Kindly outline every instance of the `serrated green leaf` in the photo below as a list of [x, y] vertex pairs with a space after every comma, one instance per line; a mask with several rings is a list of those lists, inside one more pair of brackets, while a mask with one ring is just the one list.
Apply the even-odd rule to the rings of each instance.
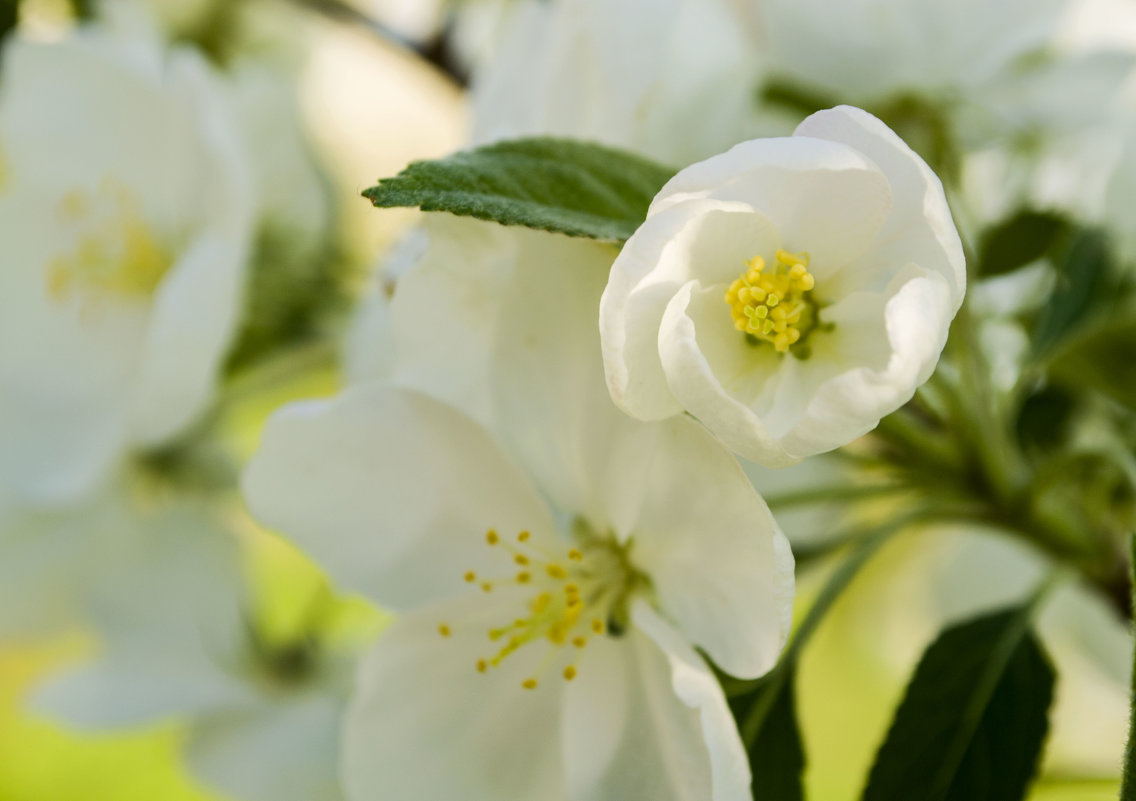
[[1056, 674], [1030, 628], [1031, 604], [976, 618], [943, 631], [922, 657], [871, 772], [862, 801], [1017, 801], [1023, 798], [1035, 772], [1048, 728], [1048, 712]]
[[1049, 212], [1023, 210], [989, 229], [983, 237], [979, 251], [978, 268], [979, 275], [990, 276], [1007, 273], [1043, 257], [1055, 247], [1062, 236], [1068, 232], [1068, 221], [1062, 216]]
[[795, 696], [795, 659], [780, 665], [752, 689], [740, 695], [730, 698], [730, 706], [739, 725], [739, 730], [747, 749], [752, 775], [752, 790], [755, 798], [767, 798], [782, 801], [804, 801], [802, 776], [805, 765], [805, 755], [796, 715]]
[[540, 138], [503, 142], [460, 153], [441, 160], [415, 162], [396, 177], [381, 180], [378, 185], [362, 193], [377, 207], [417, 207], [425, 211], [438, 211], [500, 223], [619, 243], [628, 239], [645, 219], [650, 202], [675, 171], [633, 154], [593, 144], [572, 140]]

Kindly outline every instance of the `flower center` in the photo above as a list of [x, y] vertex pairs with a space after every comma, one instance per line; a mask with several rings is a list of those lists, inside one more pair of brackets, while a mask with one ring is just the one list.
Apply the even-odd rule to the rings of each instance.
[[[511, 622], [488, 630], [486, 634], [497, 650], [478, 660], [475, 668], [483, 674], [497, 667], [511, 655], [530, 643], [546, 641], [550, 646], [541, 673], [568, 647], [579, 653], [596, 636], [620, 636], [626, 627], [631, 599], [650, 585], [648, 579], [634, 567], [630, 559], [631, 544], [619, 544], [612, 536], [597, 535], [581, 520], [572, 527], [575, 546], [560, 554], [548, 553], [532, 545], [529, 532], [523, 530], [512, 540], [502, 538], [496, 530], [489, 530], [485, 536], [487, 545], [501, 552], [515, 572], [504, 578], [484, 578], [471, 571], [465, 573], [464, 580], [489, 593], [502, 586], [531, 586], [533, 593], [524, 603], [523, 614]], [[578, 670], [575, 657], [562, 671], [563, 680], [570, 681], [575, 678]], [[540, 681], [536, 675], [522, 681], [524, 689], [535, 689]], [[440, 636], [449, 637], [454, 632], [444, 621], [437, 626]]]
[[57, 211], [60, 222], [67, 228], [71, 249], [48, 264], [46, 280], [49, 293], [58, 301], [65, 301], [78, 289], [93, 295], [115, 295], [128, 298], [150, 297], [172, 265], [172, 259], [163, 249], [142, 215], [137, 197], [127, 187], [107, 178], [92, 195], [78, 189], [68, 192], [59, 202]]
[[772, 345], [779, 353], [785, 353], [816, 326], [816, 303], [811, 294], [816, 281], [808, 270], [809, 258], [807, 253], [794, 254], [783, 250], [776, 250], [774, 267], [768, 268], [762, 256], [755, 256], [746, 263], [746, 271], [731, 284], [725, 295], [737, 330]]

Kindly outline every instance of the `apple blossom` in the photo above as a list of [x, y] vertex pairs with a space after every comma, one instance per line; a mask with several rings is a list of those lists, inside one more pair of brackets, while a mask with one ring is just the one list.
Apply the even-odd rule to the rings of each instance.
[[399, 282], [394, 298], [395, 377], [407, 389], [360, 383], [335, 399], [291, 406], [273, 417], [243, 481], [252, 513], [305, 548], [339, 585], [401, 614], [364, 662], [346, 728], [344, 777], [349, 798], [462, 799], [749, 799], [749, 780], [744, 751], [719, 687], [693, 645], [733, 675], [756, 677], [774, 665], [788, 631], [793, 581], [789, 546], [736, 461], [697, 425], [685, 419], [643, 425], [618, 412], [607, 397], [599, 354], [596, 307], [614, 251], [606, 245], [441, 216], [432, 222], [428, 252]]
[[0, 190], [0, 244], [7, 267], [0, 274], [0, 481], [15, 502], [51, 504], [79, 499], [105, 482], [128, 449], [158, 445], [183, 431], [205, 408], [238, 318], [252, 216], [249, 182], [242, 163], [238, 136], [206, 66], [190, 51], [163, 52], [156, 40], [124, 39], [92, 26], [51, 44], [15, 39], [5, 44], [0, 107], [0, 145], [5, 155], [5, 181]]
[[[579, 439], [579, 463], [561, 464], [557, 450], [547, 449], [550, 465], [527, 476], [482, 427], [447, 405], [414, 392], [373, 384], [352, 389], [334, 400], [296, 405], [274, 416], [245, 478], [246, 497], [259, 519], [291, 535], [342, 585], [403, 614], [365, 660], [347, 726], [345, 781], [352, 799], [394, 796], [411, 800], [458, 796], [469, 799], [582, 797], [621, 799], [750, 798], [745, 755], [717, 682], [692, 645], [702, 647], [724, 670], [751, 678], [773, 666], [787, 633], [793, 573], [787, 543], [735, 461], [695, 424], [681, 419], [651, 426], [624, 420], [597, 429], [569, 419], [545, 419], [546, 432], [566, 428]], [[577, 498], [577, 506], [550, 505], [548, 498]], [[552, 475], [568, 486], [541, 486]], [[677, 757], [683, 770], [666, 768]]]
[[654, 421], [687, 411], [736, 453], [768, 466], [784, 466], [844, 444], [872, 429], [882, 417], [904, 404], [933, 371], [966, 285], [963, 253], [940, 182], [921, 159], [880, 121], [859, 109], [840, 107], [808, 117], [792, 137], [755, 140], [680, 172], [656, 197], [645, 220], [615, 261], [600, 306], [600, 327], [609, 389], [617, 405], [636, 418]]

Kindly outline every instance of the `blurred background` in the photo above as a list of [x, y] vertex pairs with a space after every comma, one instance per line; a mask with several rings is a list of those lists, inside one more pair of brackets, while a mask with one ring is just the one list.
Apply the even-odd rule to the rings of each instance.
[[[337, 719], [349, 693], [352, 661], [382, 630], [386, 615], [358, 599], [340, 597], [303, 554], [247, 518], [234, 483], [267, 415], [289, 401], [331, 395], [354, 375], [382, 375], [388, 364], [386, 301], [418, 252], [417, 211], [374, 211], [359, 192], [410, 163], [502, 137], [546, 133], [597, 139], [682, 166], [752, 136], [788, 133], [808, 112], [840, 101], [861, 105], [887, 121], [946, 178], [962, 231], [973, 239], [1026, 209], [1034, 222], [1075, 220], [1105, 227], [1125, 260], [1136, 242], [1135, 6], [1127, 2], [964, 2], [909, 18], [883, 2], [801, 3], [730, 0], [0, 0], [0, 272], [33, 257], [16, 236], [28, 221], [17, 212], [50, 193], [61, 220], [75, 204], [20, 165], [55, 163], [72, 151], [97, 161], [148, 124], [142, 95], [118, 93], [114, 70], [150, 75], [158, 96], [179, 91], [159, 65], [189, 53], [209, 109], [164, 123], [154, 164], [181, 159], [173, 131], [195, 131], [246, 179], [223, 200], [241, 196], [248, 229], [234, 233], [196, 209], [182, 226], [226, 229], [243, 270], [244, 292], [206, 401], [169, 435], [134, 438], [105, 459], [91, 490], [21, 492], [28, 465], [1, 458], [0, 555], [0, 801], [290, 801], [336, 801]], [[855, 799], [919, 655], [946, 622], [1019, 598], [1046, 570], [1044, 556], [1019, 541], [960, 525], [893, 540], [844, 594], [805, 654], [798, 687], [810, 798]], [[1040, 629], [1061, 676], [1036, 800], [1115, 799], [1127, 722], [1132, 643], [1128, 623], [1099, 593], [1071, 583], [1047, 606]], [[1041, 252], [971, 286], [988, 313], [993, 382], [1014, 386], [1021, 373], [1019, 316], [1035, 298], [1053, 292], [1047, 256]], [[888, 515], [889, 509], [831, 503], [772, 505], [794, 543], [807, 545], [852, 515]], [[846, 462], [823, 459], [778, 473], [752, 468], [754, 483], [770, 498], [840, 479]], [[36, 350], [0, 324], [0, 392], [14, 392], [16, 353]], [[806, 609], [830, 568], [822, 559], [801, 570], [798, 609]], [[0, 437], [35, 427], [0, 398]], [[1117, 441], [1131, 482], [1131, 441]]]

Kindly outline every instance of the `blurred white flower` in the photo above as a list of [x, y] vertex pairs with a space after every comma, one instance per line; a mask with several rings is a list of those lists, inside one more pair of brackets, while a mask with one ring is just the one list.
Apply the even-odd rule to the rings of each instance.
[[[792, 587], [791, 556], [767, 509], [730, 456], [693, 423], [683, 420], [652, 426], [631, 423], [598, 432], [574, 429], [585, 451], [579, 464], [552, 462], [531, 478], [510, 461], [484, 429], [452, 408], [414, 392], [371, 385], [349, 391], [333, 401], [294, 406], [273, 418], [245, 479], [246, 496], [257, 517], [296, 538], [348, 590], [362, 592], [384, 606], [404, 612], [365, 661], [346, 729], [345, 783], [356, 799], [390, 795], [408, 799], [561, 799], [565, 794], [608, 799], [749, 798], [749, 778], [742, 746], [715, 678], [691, 645], [701, 647], [725, 670], [744, 677], [758, 676], [773, 666], [787, 633]], [[578, 497], [576, 506], [549, 505], [545, 498]], [[573, 427], [573, 421], [550, 417], [545, 427]], [[665, 768], [680, 753], [683, 771]], [[569, 485], [544, 486], [550, 475]]]
[[474, 79], [474, 139], [477, 143], [529, 135], [556, 135], [595, 140], [640, 151], [664, 160], [685, 163], [714, 153], [755, 134], [754, 91], [757, 84], [756, 57], [731, 13], [720, 0], [527, 0], [516, 4], [499, 39], [496, 55]]
[[186, 726], [185, 757], [192, 772], [201, 781], [243, 801], [340, 801], [343, 796], [338, 784], [339, 734], [356, 648], [335, 648], [319, 627], [305, 629], [294, 642], [270, 643], [262, 634], [254, 605], [246, 595], [242, 557], [232, 533], [204, 509], [180, 502], [147, 515], [138, 515], [128, 534], [99, 544], [115, 554], [102, 569], [104, 579], [88, 589], [83, 599], [99, 645], [94, 659], [48, 679], [32, 696], [33, 710], [83, 730], [103, 731], [149, 725], [175, 719]]
[[1005, 0], [996, 4], [975, 0], [945, 4], [929, 0], [854, 0], [833, 5], [821, 0], [767, 0], [754, 4], [761, 24], [760, 48], [769, 74], [787, 90], [822, 94], [873, 110], [936, 115], [941, 119], [926, 121], [952, 128], [936, 135], [958, 136], [967, 147], [1009, 135], [1062, 133], [1082, 129], [1104, 121], [1122, 83], [1132, 69], [1132, 58], [1109, 52], [1075, 52], [1061, 46], [1063, 22], [1074, 4], [1068, 0]]
[[[277, 414], [245, 476], [246, 497], [258, 518], [293, 537], [348, 591], [357, 591], [404, 615], [381, 639], [364, 665], [346, 731], [345, 781], [351, 798], [559, 799], [566, 795], [598, 799], [749, 798], [749, 778], [743, 750], [720, 689], [693, 644], [732, 674], [755, 677], [773, 666], [788, 630], [793, 581], [788, 545], [736, 462], [694, 423], [682, 419], [654, 425], [636, 423], [614, 409], [604, 388], [595, 312], [613, 251], [595, 243], [453, 218], [431, 218], [429, 250], [397, 285], [393, 307], [397, 380], [450, 401], [447, 405], [407, 389], [360, 385], [331, 401], [295, 406]], [[480, 425], [449, 403], [471, 409]]]
[[872, 429], [882, 417], [904, 404], [933, 371], [966, 286], [963, 252], [939, 181], [923, 161], [880, 121], [859, 109], [840, 107], [810, 116], [790, 138], [756, 140], [680, 172], [655, 198], [646, 220], [617, 257], [599, 309], [604, 361], [613, 400], [633, 417], [652, 421], [688, 411], [737, 454], [769, 466], [784, 466], [844, 444]]
[[6, 45], [0, 94], [0, 143], [7, 165], [0, 193], [0, 250], [8, 267], [0, 273], [0, 481], [15, 502], [56, 503], [78, 499], [105, 481], [127, 449], [157, 445], [182, 432], [206, 407], [239, 314], [252, 217], [251, 193], [237, 133], [207, 67], [194, 54], [181, 50], [165, 53], [151, 40], [125, 40], [87, 28], [56, 44], [12, 40]]

